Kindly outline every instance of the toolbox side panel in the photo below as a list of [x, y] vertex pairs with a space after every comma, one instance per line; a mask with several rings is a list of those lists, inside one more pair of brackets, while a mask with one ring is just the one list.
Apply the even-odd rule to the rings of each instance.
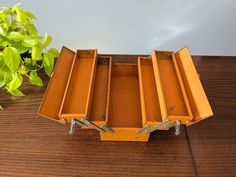
[[184, 87], [185, 85], [187, 95], [189, 100], [193, 115], [193, 120], [187, 125], [190, 125], [201, 120], [209, 117], [213, 115], [213, 113], [205, 93], [199, 78], [195, 67], [192, 60], [191, 56], [187, 47], [184, 47], [184, 48], [175, 53], [177, 63], [179, 67], [181, 75], [183, 79]]
[[60, 121], [58, 114], [59, 112], [63, 97], [70, 71], [75, 53], [69, 49], [65, 47], [62, 47], [60, 54], [58, 58], [51, 78], [49, 82], [44, 96], [40, 107], [38, 113], [39, 114], [50, 119], [59, 121], [59, 122], [66, 123], [62, 120]]

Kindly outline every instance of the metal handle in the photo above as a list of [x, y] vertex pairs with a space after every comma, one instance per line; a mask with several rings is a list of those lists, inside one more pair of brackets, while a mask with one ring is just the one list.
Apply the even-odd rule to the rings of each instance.
[[102, 128], [107, 131], [111, 133], [112, 133], [116, 132], [114, 130], [110, 128], [105, 125], [103, 125]]
[[76, 126], [77, 125], [83, 128], [84, 127], [86, 127], [86, 125], [79, 121], [75, 119], [72, 119], [69, 130], [69, 134], [71, 134], [75, 133], [76, 128], [75, 130]]
[[180, 133], [180, 125], [181, 125], [179, 121], [177, 119], [175, 127], [175, 135], [179, 135]]
[[136, 134], [139, 134], [143, 132], [149, 128], [148, 124], [147, 126], [146, 124], [144, 127], [136, 131]]
[[155, 126], [146, 132], [147, 133], [151, 133], [160, 128], [163, 126], [164, 126], [170, 122], [170, 120], [167, 120], [163, 122], [162, 123]]
[[70, 124], [69, 132], [67, 133], [71, 134], [75, 133], [75, 123], [74, 119], [73, 119]]
[[165, 127], [168, 129], [175, 126], [176, 122], [173, 122]]
[[180, 133], [180, 125], [181, 125], [179, 121], [177, 119], [176, 121], [171, 123], [172, 124], [167, 125], [166, 128], [168, 129], [172, 127], [175, 127], [175, 135], [179, 135]]
[[98, 131], [102, 133], [106, 132], [105, 131], [94, 124], [85, 118], [83, 118], [82, 121], [86, 124], [87, 124], [92, 127]]

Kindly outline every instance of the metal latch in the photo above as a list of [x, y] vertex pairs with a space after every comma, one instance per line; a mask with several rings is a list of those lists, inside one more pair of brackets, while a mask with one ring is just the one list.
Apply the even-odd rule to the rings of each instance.
[[98, 131], [102, 133], [106, 132], [105, 131], [91, 122], [85, 118], [84, 119], [83, 117], [82, 122], [92, 127]]
[[179, 121], [177, 119], [176, 121], [166, 126], [167, 130], [168, 129], [172, 127], [175, 127], [175, 135], [179, 135], [180, 133], [180, 125], [181, 125]]
[[76, 127], [76, 125], [81, 127], [82, 128], [86, 127], [86, 125], [85, 124], [81, 122], [76, 119], [72, 119], [69, 130], [69, 134], [71, 134], [75, 133]]

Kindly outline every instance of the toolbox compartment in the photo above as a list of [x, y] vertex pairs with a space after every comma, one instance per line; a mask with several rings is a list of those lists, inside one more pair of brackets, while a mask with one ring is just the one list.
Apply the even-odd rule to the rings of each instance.
[[181, 120], [185, 121], [192, 120], [192, 114], [188, 100], [180, 73], [176, 61], [174, 54], [172, 51], [153, 51], [152, 58], [153, 63], [156, 82], [160, 105], [163, 121], [167, 119], [174, 120]]
[[107, 94], [109, 93], [110, 79], [111, 69], [112, 61], [112, 57], [99, 57], [97, 61], [96, 72], [95, 76], [94, 89], [92, 97], [91, 110], [90, 114], [88, 118], [91, 122], [100, 127], [105, 124], [106, 124], [107, 120], [106, 121], [107, 107], [107, 98], [108, 100]]
[[108, 122], [108, 126], [111, 128], [142, 128], [142, 116], [141, 112], [140, 93], [139, 84], [138, 69], [137, 64], [117, 63], [112, 65], [111, 72], [110, 91], [108, 101], [109, 99], [108, 106], [108, 112], [107, 116]]
[[93, 88], [97, 61], [97, 50], [93, 49], [89, 50], [77, 50], [74, 59], [71, 69], [69, 77], [67, 82], [67, 86], [65, 92], [62, 103], [59, 116], [64, 119], [67, 119], [68, 122], [70, 122], [72, 118], [77, 118], [78, 120], [89, 117], [90, 110], [92, 97], [91, 96], [93, 92]]
[[207, 98], [195, 67], [188, 49], [188, 47], [184, 47], [177, 52], [175, 54], [176, 59], [183, 81], [189, 101], [193, 115], [193, 119], [187, 123], [187, 125], [191, 125], [194, 123], [198, 122], [207, 118], [213, 116], [213, 112]]
[[163, 121], [161, 113], [159, 100], [156, 85], [153, 67], [153, 62], [150, 57], [139, 57], [138, 59], [139, 79], [140, 91], [142, 110], [143, 126], [157, 124]]

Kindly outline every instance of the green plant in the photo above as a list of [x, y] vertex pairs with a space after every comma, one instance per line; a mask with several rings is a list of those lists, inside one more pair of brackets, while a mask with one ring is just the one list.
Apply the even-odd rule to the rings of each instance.
[[37, 29], [32, 21], [36, 18], [34, 14], [29, 11], [20, 8], [20, 3], [19, 3], [11, 7], [0, 7], [0, 87], [2, 90], [4, 89], [9, 93], [14, 96], [25, 96], [19, 89], [25, 76], [27, 77], [29, 82], [34, 85], [39, 86], [43, 85], [42, 79], [38, 75], [38, 71], [43, 68], [46, 73], [50, 78], [54, 65], [54, 60], [58, 55], [57, 49], [53, 48], [47, 49], [48, 45], [51, 43], [52, 39], [47, 33], [43, 36], [37, 35]]

